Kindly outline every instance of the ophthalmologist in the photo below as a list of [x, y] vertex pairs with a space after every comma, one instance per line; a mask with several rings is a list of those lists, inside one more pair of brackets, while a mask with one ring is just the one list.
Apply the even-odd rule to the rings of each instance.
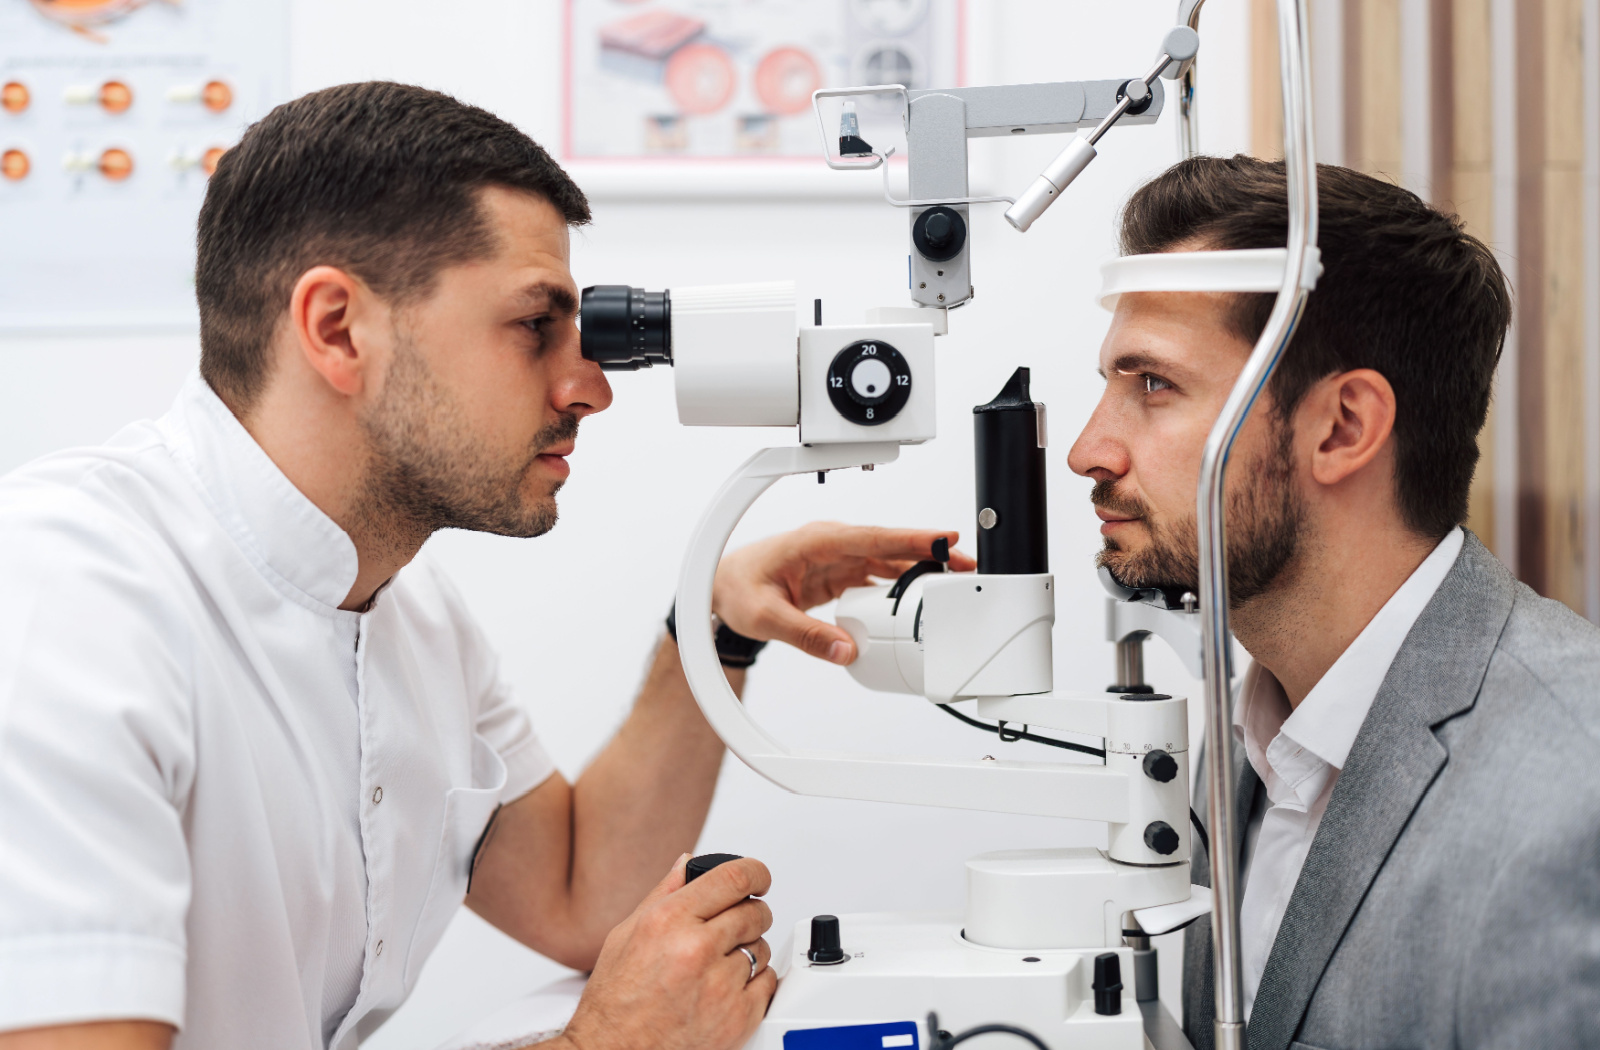
[[[755, 859], [728, 863], [686, 886], [682, 869], [709, 807], [723, 748], [694, 705], [671, 637], [661, 643], [628, 720], [575, 784], [556, 772], [458, 593], [418, 549], [442, 527], [533, 537], [551, 529], [580, 421], [612, 401], [603, 373], [579, 354], [567, 232], [590, 217], [582, 192], [542, 149], [509, 124], [439, 93], [373, 82], [319, 91], [273, 110], [224, 156], [209, 186], [197, 231], [202, 363], [164, 418], [130, 426], [101, 447], [51, 455], [0, 480], [0, 1048], [353, 1049], [402, 1003], [461, 901], [528, 947], [592, 975], [573, 1021], [549, 1043], [572, 1050], [719, 1050], [744, 1043], [776, 989], [767, 947], [769, 871]], [[779, 639], [841, 665], [855, 658], [848, 634], [803, 612], [874, 576], [893, 576], [951, 533], [818, 525], [730, 554], [715, 579], [720, 652], [736, 690], [762, 640]]]

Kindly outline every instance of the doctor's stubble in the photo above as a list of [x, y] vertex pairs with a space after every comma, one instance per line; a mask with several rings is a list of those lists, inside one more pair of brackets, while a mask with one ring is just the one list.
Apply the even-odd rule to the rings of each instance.
[[[1266, 592], [1283, 574], [1298, 553], [1306, 524], [1305, 506], [1294, 484], [1292, 427], [1274, 413], [1267, 449], [1253, 462], [1234, 462], [1229, 472], [1234, 480], [1227, 499], [1226, 526], [1229, 602], [1234, 609]], [[1097, 506], [1141, 520], [1147, 528], [1149, 540], [1139, 549], [1126, 550], [1109, 536], [1096, 560], [1123, 586], [1199, 592], [1198, 528], [1194, 509], [1170, 523], [1153, 518], [1146, 504], [1136, 496], [1118, 491], [1116, 481], [1107, 479], [1095, 483], [1089, 499]]]
[[538, 455], [576, 438], [579, 422], [575, 415], [565, 414], [536, 433], [528, 449], [500, 461], [474, 440], [464, 413], [430, 371], [425, 358], [405, 332], [397, 329], [394, 357], [380, 397], [362, 421], [370, 445], [371, 465], [366, 485], [365, 512], [374, 526], [427, 535], [448, 527], [515, 537], [535, 537], [549, 532], [558, 520], [555, 496], [562, 482], [555, 482], [547, 492], [526, 498], [523, 485]]

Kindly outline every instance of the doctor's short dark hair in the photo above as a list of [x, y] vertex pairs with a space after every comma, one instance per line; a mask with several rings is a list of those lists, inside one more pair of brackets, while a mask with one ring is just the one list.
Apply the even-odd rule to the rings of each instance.
[[332, 265], [351, 272], [384, 298], [400, 306], [427, 297], [441, 268], [490, 256], [498, 243], [478, 203], [479, 191], [490, 185], [522, 190], [545, 198], [571, 226], [590, 221], [586, 196], [543, 148], [514, 126], [488, 112], [438, 92], [396, 83], [366, 82], [327, 88], [279, 106], [247, 130], [238, 144], [223, 154], [210, 181], [198, 221], [196, 287], [201, 325], [201, 371], [207, 382], [237, 410], [247, 410], [262, 389], [270, 369], [270, 343], [299, 275], [316, 265]]
[[[1513, 300], [1505, 277], [1490, 248], [1464, 230], [1461, 222], [1393, 184], [1347, 168], [1319, 164], [1320, 246], [1325, 270], [1268, 388], [1280, 419], [1287, 420], [1317, 380], [1352, 369], [1371, 368], [1390, 380], [1397, 402], [1394, 433], [1398, 502], [1408, 528], [1436, 539], [1466, 519], [1469, 489], [1479, 455], [1477, 439], [1486, 418], [1494, 376], [1511, 318]], [[1285, 164], [1242, 156], [1196, 157], [1179, 163], [1136, 191], [1122, 212], [1121, 237], [1123, 254], [1202, 249], [1222, 250], [1281, 247], [1288, 237]], [[1275, 295], [1239, 294], [1230, 322], [1238, 335], [1253, 343], [1264, 330]]]

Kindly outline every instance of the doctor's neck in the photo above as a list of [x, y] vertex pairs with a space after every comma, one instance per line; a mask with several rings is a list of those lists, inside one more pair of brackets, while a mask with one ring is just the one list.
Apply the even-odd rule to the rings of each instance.
[[279, 367], [245, 411], [223, 396], [235, 416], [292, 484], [351, 538], [358, 555], [358, 573], [340, 609], [361, 611], [368, 607], [379, 589], [412, 559], [437, 526], [410, 511], [376, 495], [376, 477], [385, 471], [381, 459], [374, 452], [370, 437], [348, 397], [329, 385], [321, 375], [308, 368], [295, 367]]

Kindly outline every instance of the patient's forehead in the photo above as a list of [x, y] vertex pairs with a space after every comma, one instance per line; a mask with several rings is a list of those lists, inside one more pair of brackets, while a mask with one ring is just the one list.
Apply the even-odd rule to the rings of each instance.
[[1196, 292], [1129, 292], [1120, 296], [1099, 357], [1102, 371], [1127, 370], [1127, 360], [1136, 357], [1155, 361], [1241, 365], [1253, 347], [1232, 326], [1233, 294]]

